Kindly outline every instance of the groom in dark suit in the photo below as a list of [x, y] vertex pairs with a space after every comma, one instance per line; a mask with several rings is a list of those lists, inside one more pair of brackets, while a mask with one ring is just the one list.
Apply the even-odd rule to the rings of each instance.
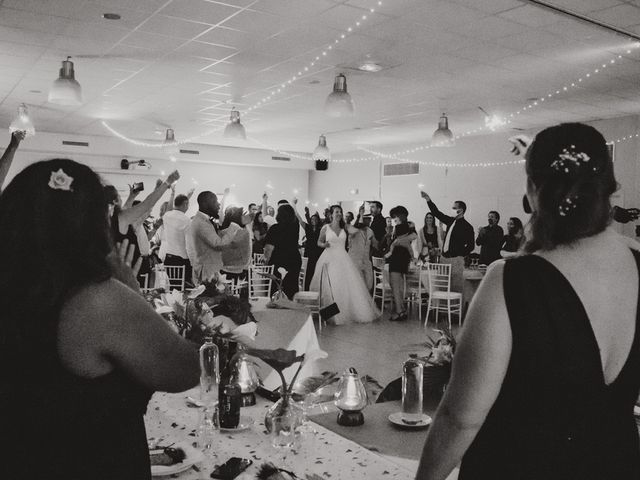
[[431, 212], [436, 218], [447, 226], [445, 237], [443, 244], [443, 261], [451, 264], [451, 291], [463, 293], [463, 282], [464, 258], [472, 252], [474, 248], [474, 230], [470, 223], [464, 218], [467, 207], [465, 202], [459, 200], [454, 202], [452, 208], [455, 212], [455, 216], [450, 216], [442, 213], [432, 201], [428, 194], [422, 191], [421, 195], [426, 201]]

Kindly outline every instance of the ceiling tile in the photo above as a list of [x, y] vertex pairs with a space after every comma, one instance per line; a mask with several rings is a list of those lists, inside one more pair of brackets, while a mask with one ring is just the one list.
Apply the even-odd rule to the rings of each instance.
[[131, 46], [152, 50], [168, 52], [172, 51], [185, 43], [185, 40], [173, 37], [155, 34], [147, 33], [139, 31], [135, 31], [123, 39], [122, 45]]
[[254, 10], [260, 11], [289, 18], [306, 19], [313, 15], [316, 15], [335, 6], [335, 3], [329, 0], [297, 0], [293, 2], [286, 0], [262, 0], [250, 7]]
[[607, 23], [613, 24], [614, 26], [623, 27], [640, 24], [640, 7], [628, 4], [623, 4], [593, 12], [589, 16]]
[[250, 10], [244, 10], [224, 21], [223, 26], [230, 28], [247, 32], [256, 37], [261, 38], [267, 38], [286, 29], [291, 26], [290, 20], [272, 14]]
[[233, 48], [196, 41], [191, 41], [176, 50], [175, 54], [185, 55], [215, 60], [223, 60], [237, 53], [239, 51]]
[[567, 10], [579, 13], [588, 13], [593, 11], [600, 10], [625, 3], [621, 0], [553, 0], [551, 3], [556, 6], [567, 9]]
[[236, 7], [203, 0], [174, 0], [162, 9], [160, 13], [197, 22], [201, 22], [214, 25], [216, 25], [240, 10]]
[[566, 18], [563, 15], [540, 6], [532, 5], [526, 5], [503, 12], [498, 15], [499, 17], [532, 27], [539, 27], [552, 24], [564, 19]]
[[148, 19], [138, 30], [144, 32], [160, 34], [185, 39], [191, 39], [196, 37], [212, 27], [207, 24], [194, 22], [174, 17], [170, 17], [163, 15], [155, 15]]
[[198, 40], [204, 42], [231, 47], [232, 48], [240, 49], [252, 44], [256, 41], [255, 37], [246, 32], [221, 26], [209, 31], [199, 37]]

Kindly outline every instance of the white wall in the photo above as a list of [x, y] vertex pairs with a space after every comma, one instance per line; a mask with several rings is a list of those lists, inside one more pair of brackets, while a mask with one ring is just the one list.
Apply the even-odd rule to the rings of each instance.
[[[522, 196], [525, 190], [526, 177], [523, 164], [481, 168], [448, 168], [421, 166], [419, 175], [388, 177], [380, 177], [380, 160], [363, 163], [331, 164], [327, 172], [311, 172], [309, 194], [314, 198], [348, 201], [351, 209], [357, 205], [349, 202], [375, 199], [383, 201], [385, 214], [395, 205], [404, 205], [409, 211], [411, 220], [421, 227], [427, 209], [424, 201], [420, 198], [418, 184], [424, 184], [424, 188], [443, 212], [450, 214], [453, 201], [458, 199], [466, 202], [468, 206], [467, 218], [477, 231], [480, 226], [486, 225], [486, 217], [489, 210], [497, 210], [501, 215], [501, 224], [504, 229], [509, 216], [517, 216], [526, 223], [528, 216], [522, 211]], [[506, 139], [516, 133], [511, 131], [461, 139], [454, 148], [429, 149], [406, 157], [408, 159], [450, 163], [469, 162], [495, 162], [517, 160], [509, 151], [511, 146]], [[615, 157], [616, 177], [622, 188], [614, 198], [614, 203], [625, 207], [640, 206], [640, 177], [637, 173], [639, 145], [637, 138], [616, 144]], [[640, 116], [630, 116], [591, 123], [609, 140], [635, 134], [640, 126]], [[616, 223], [616, 228], [630, 236], [634, 236], [634, 223], [622, 227]], [[355, 189], [359, 190], [358, 195], [349, 193]], [[396, 163], [385, 159], [384, 163]], [[537, 132], [524, 132], [533, 135]]]
[[[280, 198], [290, 199], [294, 194], [294, 190], [299, 190], [298, 197], [305, 200], [308, 196], [308, 173], [313, 164], [309, 161], [293, 159], [289, 162], [270, 160], [273, 152], [262, 150], [211, 146], [207, 145], [188, 145], [183, 148], [196, 149], [201, 153], [198, 163], [181, 158], [175, 163], [170, 161], [161, 150], [138, 147], [114, 138], [51, 134], [38, 132], [36, 136], [25, 140], [20, 146], [7, 178], [7, 183], [27, 165], [43, 159], [59, 157], [70, 158], [90, 166], [100, 173], [106, 183], [111, 183], [122, 192], [125, 199], [128, 192], [127, 184], [143, 181], [146, 190], [138, 197], [142, 198], [152, 190], [158, 177], [164, 179], [174, 168], [179, 170], [181, 178], [176, 188], [176, 193], [185, 193], [191, 188], [197, 188], [191, 204], [190, 213], [197, 212], [195, 198], [200, 191], [209, 190], [221, 194], [225, 188], [232, 185], [229, 202], [246, 207], [250, 202], [260, 203], [263, 192], [267, 191], [274, 206]], [[153, 167], [149, 170], [119, 170], [122, 157], [130, 160], [147, 159]], [[90, 143], [90, 147], [63, 146], [61, 140], [84, 141]], [[157, 213], [160, 201], [152, 214]], [[163, 201], [170, 196], [166, 193]]]

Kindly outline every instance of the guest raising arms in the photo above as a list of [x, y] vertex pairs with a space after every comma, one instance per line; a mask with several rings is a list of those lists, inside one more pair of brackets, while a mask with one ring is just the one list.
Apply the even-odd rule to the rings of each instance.
[[20, 142], [25, 138], [27, 132], [21, 131], [12, 131], [10, 142], [5, 150], [5, 151], [0, 159], [0, 191], [1, 191], [7, 176]]
[[611, 220], [610, 196], [617, 190], [612, 163], [604, 137], [592, 127], [581, 124], [563, 124], [540, 131], [526, 154], [527, 202], [532, 209], [531, 233], [525, 248], [526, 255], [492, 264], [472, 301], [453, 364], [453, 375], [428, 433], [417, 475], [418, 479], [443, 480], [462, 459], [459, 479], [590, 480], [640, 478], [640, 440], [632, 411], [640, 390], [640, 333], [639, 286], [640, 254], [632, 251], [618, 235], [606, 228]]
[[419, 258], [423, 261], [427, 261], [435, 264], [438, 260], [442, 251], [442, 240], [443, 236], [441, 228], [437, 226], [433, 213], [427, 212], [424, 218], [424, 226], [418, 233], [418, 244]]
[[[70, 160], [57, 159], [33, 163], [16, 176], [0, 197], [0, 249], [5, 255], [0, 273], [0, 367], [0, 429], [10, 440], [3, 448], [4, 454], [12, 460], [2, 465], [3, 477], [19, 480], [64, 478], [121, 479], [150, 479], [149, 455], [143, 417], [149, 397], [156, 390], [179, 392], [197, 385], [199, 373], [197, 349], [174, 332], [140, 295], [130, 263], [134, 253], [125, 240], [116, 254], [113, 247], [101, 180], [90, 168]], [[37, 448], [38, 439], [50, 439], [45, 448]]]
[[293, 198], [293, 205], [297, 219], [305, 231], [306, 242], [305, 245], [304, 256], [307, 257], [307, 264], [305, 276], [305, 283], [304, 287], [307, 291], [314, 274], [317, 262], [323, 250], [318, 244], [319, 235], [322, 227], [320, 218], [317, 212], [313, 215], [309, 215], [309, 209], [305, 205], [305, 220], [300, 216], [297, 210], [298, 198]]

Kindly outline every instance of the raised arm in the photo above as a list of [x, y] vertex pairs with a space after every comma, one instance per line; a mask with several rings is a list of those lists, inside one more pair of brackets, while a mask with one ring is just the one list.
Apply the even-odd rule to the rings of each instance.
[[267, 216], [268, 198], [268, 194], [265, 192], [264, 191], [262, 198], [262, 202], [261, 207], [263, 218], [266, 216]]
[[421, 190], [421, 196], [426, 200], [428, 207], [435, 217], [439, 220], [447, 225], [449, 225], [455, 221], [455, 218], [445, 214], [440, 211], [427, 193]]
[[0, 191], [1, 191], [14, 158], [15, 153], [17, 150], [20, 143], [25, 137], [26, 133], [23, 131], [14, 131], [11, 135], [10, 141], [5, 151], [0, 159]]
[[166, 180], [156, 186], [156, 189], [139, 204], [120, 212], [118, 220], [120, 232], [124, 233], [130, 224], [132, 225], [144, 220], [153, 207], [169, 188], [174, 183], [180, 178], [180, 176], [177, 170], [170, 174]]
[[503, 283], [504, 262], [495, 262], [488, 271], [471, 303], [453, 364], [451, 380], [428, 433], [415, 479], [444, 480], [460, 461], [484, 422], [499, 393], [508, 367], [512, 345], [512, 337], [508, 315], [504, 298]]
[[308, 227], [307, 226], [307, 222], [302, 218], [297, 209], [298, 198], [294, 198], [292, 199], [293, 207], [294, 211], [299, 223], [304, 228]]
[[175, 201], [175, 183], [170, 186], [171, 191], [170, 196], [165, 213], [174, 209], [175, 207], [174, 203]]
[[141, 190], [137, 190], [134, 185], [130, 184], [128, 186], [129, 190], [129, 194], [122, 207], [123, 210], [130, 209], [133, 205], [133, 203], [139, 194]]

